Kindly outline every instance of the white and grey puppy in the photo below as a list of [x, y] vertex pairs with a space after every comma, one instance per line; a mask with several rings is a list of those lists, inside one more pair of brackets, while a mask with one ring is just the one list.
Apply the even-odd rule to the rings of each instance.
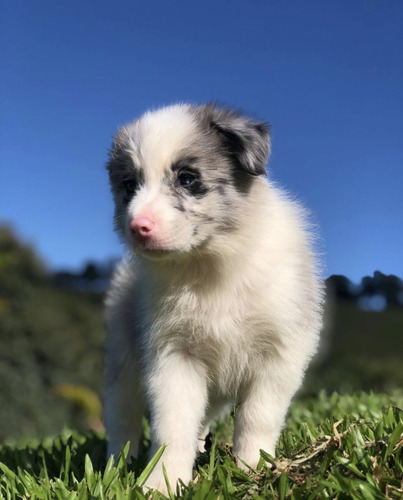
[[300, 385], [308, 362], [316, 349], [322, 322], [322, 288], [310, 242], [311, 236], [303, 209], [266, 178], [266, 166], [270, 149], [269, 131], [266, 124], [254, 121], [236, 112], [211, 105], [197, 106], [181, 104], [150, 112], [118, 131], [111, 150], [108, 167], [115, 204], [116, 229], [132, 254], [117, 269], [107, 301], [107, 374], [105, 416], [110, 441], [108, 453], [118, 454], [122, 445], [130, 439], [132, 456], [137, 454], [142, 417], [148, 409], [151, 418], [152, 454], [164, 443], [165, 451], [147, 485], [166, 492], [162, 464], [166, 467], [171, 486], [180, 478], [185, 482], [191, 480], [195, 456], [209, 430], [209, 422], [236, 403], [240, 405], [235, 424], [233, 453], [252, 467], [257, 466], [261, 448], [273, 455], [291, 398]]

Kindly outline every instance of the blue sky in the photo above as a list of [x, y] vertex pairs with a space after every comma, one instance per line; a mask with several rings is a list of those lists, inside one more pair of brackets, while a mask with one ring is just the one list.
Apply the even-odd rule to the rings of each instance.
[[320, 230], [327, 274], [345, 274], [355, 281], [378, 270], [403, 276], [403, 8], [402, 0], [293, 0], [135, 1], [1, 1], [0, 40], [1, 51], [0, 92], [0, 219], [10, 223], [22, 238], [34, 245], [51, 268], [77, 268], [88, 260], [101, 260], [120, 255], [123, 250], [112, 230], [112, 204], [104, 164], [115, 128], [152, 107], [183, 101], [199, 103], [215, 100], [232, 105], [272, 124], [273, 151], [268, 174], [302, 201], [313, 213]]

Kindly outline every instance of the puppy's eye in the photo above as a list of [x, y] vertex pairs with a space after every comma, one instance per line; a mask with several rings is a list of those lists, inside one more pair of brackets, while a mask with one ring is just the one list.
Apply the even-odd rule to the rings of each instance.
[[138, 184], [136, 180], [131, 179], [129, 180], [124, 181], [123, 185], [127, 193], [134, 193], [138, 187]]
[[178, 179], [181, 186], [186, 187], [190, 186], [196, 179], [197, 178], [196, 175], [190, 172], [180, 172], [178, 176]]

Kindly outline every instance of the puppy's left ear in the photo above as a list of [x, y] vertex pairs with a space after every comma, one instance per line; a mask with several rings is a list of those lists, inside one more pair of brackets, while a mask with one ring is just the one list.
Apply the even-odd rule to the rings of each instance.
[[270, 153], [270, 129], [269, 125], [263, 122], [256, 122], [232, 110], [217, 108], [212, 105], [207, 105], [206, 108], [210, 116], [209, 125], [218, 135], [224, 147], [232, 159], [242, 168], [252, 175], [264, 175], [266, 172], [266, 167]]

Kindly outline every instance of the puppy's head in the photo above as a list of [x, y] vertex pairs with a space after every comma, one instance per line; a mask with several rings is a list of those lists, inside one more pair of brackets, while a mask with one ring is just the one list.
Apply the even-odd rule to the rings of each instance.
[[115, 203], [115, 226], [118, 233], [134, 251], [149, 257], [179, 256], [195, 249], [199, 252], [206, 249], [222, 235], [236, 230], [243, 221], [245, 207], [253, 193], [253, 185], [264, 174], [270, 148], [268, 127], [265, 123], [252, 121], [234, 111], [209, 105], [204, 106], [176, 105], [147, 113], [133, 123], [121, 128], [115, 137], [107, 166]]

